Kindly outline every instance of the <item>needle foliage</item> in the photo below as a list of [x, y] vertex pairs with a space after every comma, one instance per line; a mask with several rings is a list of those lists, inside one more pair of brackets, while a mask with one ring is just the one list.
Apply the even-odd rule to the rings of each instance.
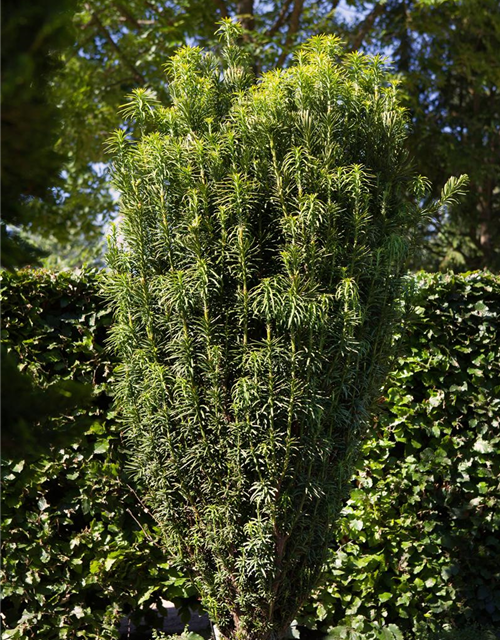
[[[416, 204], [428, 186], [424, 178], [412, 176], [403, 147], [407, 132], [406, 112], [398, 105], [397, 89], [381, 58], [345, 52], [336, 37], [314, 37], [299, 50], [292, 68], [267, 73], [255, 83], [248, 61], [236, 43], [240, 27], [228, 21], [220, 29], [225, 45], [220, 58], [196, 48], [182, 48], [168, 63], [170, 106], [161, 106], [149, 90], [136, 90], [123, 112], [140, 126], [140, 139], [129, 140], [121, 129], [110, 140], [116, 188], [121, 192], [121, 222], [110, 243], [107, 291], [116, 315], [110, 341], [122, 361], [117, 371], [116, 400], [126, 423], [131, 452], [130, 465], [148, 489], [147, 498], [161, 526], [168, 550], [175, 553], [190, 573], [211, 616], [225, 637], [259, 639], [281, 636], [317, 582], [332, 538], [332, 529], [345, 498], [357, 446], [386, 373], [403, 272], [415, 226], [423, 213]], [[463, 187], [464, 179], [449, 181], [441, 205], [452, 200]]]

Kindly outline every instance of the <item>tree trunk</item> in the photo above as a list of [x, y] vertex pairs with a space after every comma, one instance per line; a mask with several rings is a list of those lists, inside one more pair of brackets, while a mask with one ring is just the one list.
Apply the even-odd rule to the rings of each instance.
[[253, 0], [240, 0], [237, 5], [237, 16], [242, 26], [247, 30], [252, 31], [255, 29], [254, 8], [254, 4]]

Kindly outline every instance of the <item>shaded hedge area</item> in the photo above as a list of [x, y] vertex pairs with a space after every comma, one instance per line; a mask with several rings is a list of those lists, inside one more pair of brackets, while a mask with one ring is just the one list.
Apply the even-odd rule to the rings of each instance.
[[[499, 350], [500, 278], [484, 272], [456, 276], [418, 275], [416, 300], [408, 321], [405, 356], [400, 359], [389, 382], [373, 434], [365, 442], [359, 470], [340, 528], [341, 549], [333, 554], [322, 589], [304, 610], [303, 622], [324, 630], [339, 626], [362, 631], [378, 623], [392, 624], [419, 637], [419, 627], [476, 624], [500, 626], [499, 454], [500, 434], [500, 355]], [[42, 271], [22, 271], [15, 275], [2, 273], [4, 372], [2, 409], [5, 444], [3, 451], [3, 615], [5, 638], [117, 638], [116, 622], [132, 609], [151, 626], [156, 618], [149, 610], [153, 602], [161, 609], [160, 596], [184, 606], [197, 600], [186, 582], [157, 546], [154, 523], [140, 505], [126, 475], [120, 428], [106, 392], [113, 366], [104, 347], [109, 317], [99, 293], [96, 272], [54, 274]]]
[[400, 359], [386, 389], [384, 406], [373, 434], [364, 444], [357, 476], [341, 527], [342, 549], [333, 554], [325, 578], [325, 584], [308, 610], [308, 621], [319, 620], [321, 629], [343, 624], [362, 631], [370, 619], [397, 624], [403, 632], [447, 624], [461, 628], [471, 623], [500, 627], [500, 277], [478, 272], [457, 276], [422, 274], [417, 277], [417, 291], [408, 323], [404, 357]]
[[[155, 541], [154, 524], [139, 506], [125, 474], [120, 433], [106, 390], [113, 369], [104, 347], [110, 317], [99, 294], [95, 272], [53, 274], [45, 271], [23, 271], [16, 275], [2, 274], [3, 344], [27, 378], [16, 380], [9, 360], [3, 359], [2, 414], [8, 414], [10, 424], [3, 420], [5, 441], [3, 467], [2, 525], [3, 529], [2, 615], [5, 638], [118, 638], [116, 624], [124, 614], [134, 610], [138, 618], [146, 612], [149, 627], [157, 620], [148, 608], [155, 602], [161, 609], [160, 595], [183, 605], [194, 599], [185, 579], [172, 567]], [[34, 417], [29, 397], [35, 397], [34, 409], [42, 413], [39, 425], [27, 429], [26, 420]], [[66, 401], [64, 415], [57, 415], [60, 406], [54, 401], [62, 396]], [[19, 459], [27, 441], [28, 459]], [[47, 438], [56, 441], [56, 447], [47, 446]], [[37, 447], [43, 455], [36, 456]]]

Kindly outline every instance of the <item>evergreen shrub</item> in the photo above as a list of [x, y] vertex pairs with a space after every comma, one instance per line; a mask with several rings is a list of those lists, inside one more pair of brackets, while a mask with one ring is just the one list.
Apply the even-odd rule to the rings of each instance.
[[[107, 293], [116, 315], [109, 340], [120, 359], [115, 385], [116, 403], [125, 422], [130, 449], [129, 466], [140, 481], [164, 537], [165, 548], [174, 553], [192, 579], [212, 619], [226, 638], [281, 638], [318, 581], [346, 494], [358, 446], [388, 367], [404, 267], [415, 226], [423, 213], [416, 203], [426, 194], [426, 180], [411, 173], [406, 156], [407, 117], [399, 103], [395, 84], [380, 58], [345, 52], [336, 37], [315, 37], [301, 47], [291, 68], [265, 74], [257, 83], [252, 80], [249, 63], [236, 41], [242, 32], [228, 20], [220, 30], [224, 43], [220, 58], [196, 48], [183, 47], [168, 63], [170, 107], [160, 105], [150, 90], [136, 90], [123, 114], [138, 126], [141, 135], [133, 140], [120, 128], [109, 142], [114, 158], [114, 182], [121, 195], [121, 223], [110, 242]], [[440, 206], [451, 203], [466, 179], [449, 181]]]

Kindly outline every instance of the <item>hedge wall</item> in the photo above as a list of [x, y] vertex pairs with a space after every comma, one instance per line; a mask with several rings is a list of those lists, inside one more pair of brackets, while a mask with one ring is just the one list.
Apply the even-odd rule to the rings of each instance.
[[[37, 399], [37, 410], [43, 409], [41, 423], [29, 433], [31, 440], [41, 448], [42, 456], [18, 459], [24, 440], [23, 419], [29, 397], [18, 397], [19, 383], [12, 384], [12, 376], [3, 375], [2, 414], [7, 411], [14, 424], [4, 424], [2, 436], [8, 435], [3, 451], [12, 455], [10, 460], [3, 460], [2, 524], [3, 530], [3, 638], [33, 638], [51, 640], [57, 638], [118, 638], [116, 624], [125, 613], [148, 614], [148, 625], [155, 621], [148, 608], [154, 603], [161, 607], [160, 595], [185, 605], [193, 593], [182, 576], [171, 566], [154, 540], [153, 522], [142, 514], [139, 524], [134, 517], [142, 512], [124, 474], [123, 453], [119, 431], [105, 391], [113, 368], [103, 347], [110, 318], [97, 292], [97, 278], [94, 272], [52, 274], [44, 271], [22, 271], [18, 275], [2, 274], [2, 342], [17, 359], [19, 368], [33, 379], [35, 396], [50, 399], [49, 412]], [[53, 405], [53, 390], [61, 387], [67, 393], [67, 380], [96, 386], [83, 406], [70, 404], [61, 416]], [[52, 448], [45, 445], [46, 436], [54, 437], [59, 446]], [[76, 389], [77, 400], [86, 395]], [[20, 429], [22, 441], [15, 434]]]
[[[500, 429], [500, 359], [498, 333], [500, 309], [500, 278], [484, 272], [460, 276], [418, 275], [417, 296], [409, 320], [405, 351], [390, 381], [373, 434], [364, 444], [363, 459], [340, 527], [341, 549], [333, 553], [322, 587], [303, 612], [302, 622], [325, 631], [335, 627], [339, 634], [393, 624], [419, 638], [419, 628], [475, 623], [500, 627], [499, 453]], [[185, 607], [197, 598], [155, 542], [154, 524], [137, 504], [137, 498], [125, 475], [120, 431], [105, 391], [113, 368], [103, 347], [110, 319], [97, 292], [97, 275], [91, 271], [76, 274], [23, 271], [16, 275], [2, 274], [3, 319], [2, 342], [10, 355], [4, 359], [11, 368], [4, 377], [4, 407], [8, 414], [3, 479], [3, 616], [5, 638], [117, 638], [116, 623], [125, 612], [146, 613], [154, 602], [161, 609], [160, 596]], [[20, 368], [26, 374], [21, 382], [15, 375]]]
[[420, 274], [416, 279], [417, 290], [409, 320], [404, 357], [400, 359], [385, 392], [384, 407], [372, 436], [365, 441], [360, 466], [341, 526], [342, 549], [333, 554], [325, 578], [325, 584], [307, 610], [306, 619], [324, 629], [341, 624], [360, 630], [370, 628], [369, 620], [392, 622], [404, 631], [447, 624], [461, 628], [472, 622], [500, 629], [500, 277], [478, 272], [457, 276]]

